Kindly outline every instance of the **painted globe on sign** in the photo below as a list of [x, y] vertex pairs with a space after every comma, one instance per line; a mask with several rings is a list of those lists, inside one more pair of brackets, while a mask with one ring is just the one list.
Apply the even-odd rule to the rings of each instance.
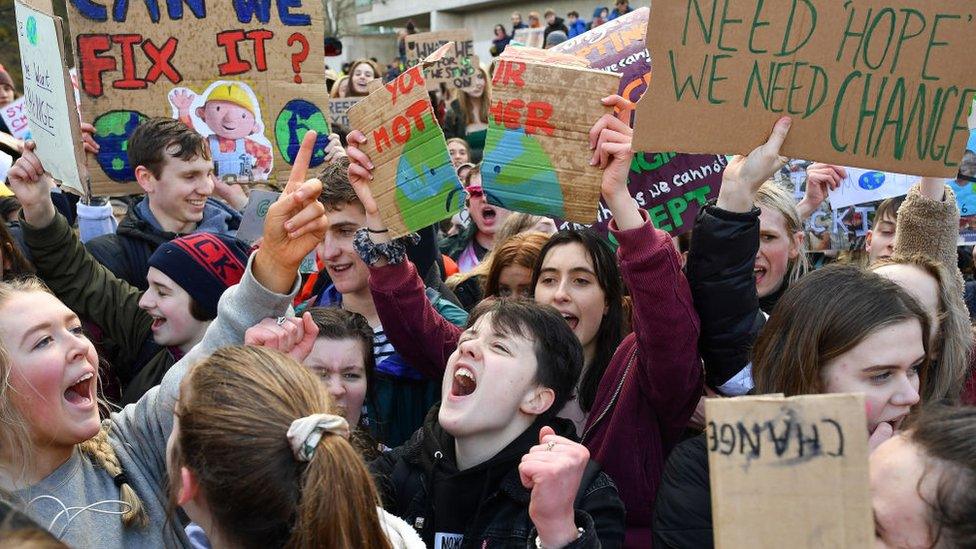
[[279, 114], [274, 127], [276, 144], [281, 155], [289, 165], [293, 164], [300, 148], [302, 139], [309, 129], [318, 133], [312, 157], [310, 163], [311, 168], [319, 165], [325, 160], [325, 148], [328, 143], [329, 125], [322, 111], [308, 100], [296, 99], [288, 102]]
[[867, 190], [873, 190], [882, 186], [885, 181], [885, 177], [884, 173], [876, 171], [869, 171], [860, 176], [858, 183], [861, 188]]
[[149, 118], [136, 111], [108, 111], [95, 119], [93, 123], [95, 128], [94, 139], [101, 149], [96, 155], [97, 162], [106, 175], [114, 181], [122, 183], [135, 182], [134, 170], [129, 163], [127, 151], [129, 138], [138, 125]]

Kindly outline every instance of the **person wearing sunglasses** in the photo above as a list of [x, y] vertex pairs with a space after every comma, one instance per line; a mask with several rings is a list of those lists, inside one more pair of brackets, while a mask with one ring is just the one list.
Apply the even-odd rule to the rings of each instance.
[[492, 248], [495, 241], [495, 234], [511, 212], [498, 206], [492, 205], [482, 186], [482, 179], [479, 165], [470, 169], [462, 179], [468, 196], [465, 203], [470, 215], [470, 224], [466, 229], [442, 241], [441, 251], [457, 263], [461, 273], [466, 273], [478, 265]]

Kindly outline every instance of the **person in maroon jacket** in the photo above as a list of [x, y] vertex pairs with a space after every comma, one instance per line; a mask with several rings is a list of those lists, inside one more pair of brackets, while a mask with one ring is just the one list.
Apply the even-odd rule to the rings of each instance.
[[[546, 247], [533, 275], [535, 300], [559, 309], [583, 345], [586, 359], [578, 395], [586, 390], [585, 381], [597, 373], [590, 406], [571, 402], [559, 415], [574, 418], [578, 412], [585, 426], [580, 438], [608, 474], [615, 480], [627, 510], [626, 547], [650, 547], [652, 508], [667, 453], [677, 444], [702, 392], [703, 373], [697, 349], [698, 323], [687, 281], [681, 271], [681, 261], [667, 233], [654, 228], [645, 212], [640, 210], [626, 189], [631, 153], [632, 130], [620, 119], [608, 114], [599, 119], [590, 132], [592, 163], [604, 169], [601, 193], [614, 218], [609, 227], [619, 244], [618, 259], [623, 277], [632, 293], [634, 333], [612, 344], [606, 365], [597, 364], [609, 338], [598, 338], [605, 323], [620, 324], [619, 292], [605, 291], [619, 285], [619, 281], [601, 280], [594, 250], [587, 247], [583, 237]], [[390, 338], [425, 374], [437, 379], [443, 376], [448, 357], [456, 349], [460, 330], [437, 316], [424, 296], [423, 284], [410, 262], [389, 264], [381, 252], [372, 257], [370, 286], [378, 312]], [[359, 146], [367, 141], [360, 131], [349, 134], [350, 179], [367, 211], [367, 226], [362, 235], [376, 251], [392, 244], [369, 189], [373, 165]], [[625, 117], [633, 105], [618, 96], [605, 97], [603, 105], [621, 107]]]

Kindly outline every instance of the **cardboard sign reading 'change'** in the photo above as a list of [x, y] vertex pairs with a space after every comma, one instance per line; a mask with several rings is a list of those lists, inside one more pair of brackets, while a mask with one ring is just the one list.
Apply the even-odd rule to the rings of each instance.
[[94, 194], [116, 195], [142, 192], [134, 182], [134, 168], [128, 160], [129, 137], [140, 123], [151, 117], [176, 117], [204, 136], [210, 149], [217, 175], [228, 182], [255, 181], [285, 182], [306, 131], [315, 130], [320, 135], [310, 164], [312, 168], [324, 162], [328, 132], [328, 101], [321, 62], [315, 57], [323, 41], [322, 2], [305, 0], [269, 1], [167, 0], [163, 2], [68, 2], [68, 14], [78, 68], [82, 113], [95, 127], [95, 138], [101, 149], [90, 165]]
[[414, 66], [393, 81], [379, 87], [367, 97], [349, 109], [348, 116], [351, 126], [362, 131], [368, 142], [361, 147], [369, 156], [374, 166], [374, 181], [372, 191], [384, 221], [393, 237], [398, 237], [445, 219], [460, 209], [463, 199], [463, 192], [450, 159], [444, 135], [436, 121], [426, 88], [423, 68], [453, 49], [453, 43], [447, 43], [426, 59], [424, 64]]
[[864, 548], [873, 544], [873, 528], [868, 477], [867, 423], [863, 395], [829, 394], [792, 397], [770, 396], [707, 399], [705, 405], [715, 547], [719, 549], [748, 547], [759, 548]]
[[760, 0], [654, 0], [646, 41], [657, 73], [638, 105], [634, 149], [745, 154], [765, 140], [779, 116], [790, 115], [794, 123], [781, 154], [835, 164], [927, 176], [954, 177], [968, 137], [967, 117], [976, 85], [976, 74], [969, 61], [976, 48], [976, 13], [971, 2], [960, 0], [916, 0], [895, 2], [888, 0], [794, 0], [775, 2]]
[[616, 92], [621, 78], [618, 74], [587, 69], [584, 61], [570, 56], [512, 46], [506, 49], [495, 71], [492, 83], [492, 102], [481, 173], [484, 188], [490, 202], [511, 210], [556, 217], [579, 223], [593, 223], [597, 217], [602, 170], [589, 164], [593, 153], [589, 147], [589, 130], [603, 114], [613, 111], [602, 104], [600, 99]]

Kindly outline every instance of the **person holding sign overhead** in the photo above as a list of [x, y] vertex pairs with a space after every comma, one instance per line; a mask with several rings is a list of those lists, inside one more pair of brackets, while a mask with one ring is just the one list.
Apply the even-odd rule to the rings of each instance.
[[[609, 229], [620, 244], [616, 259], [605, 240], [590, 231], [562, 231], [553, 236], [542, 250], [533, 271], [532, 288], [535, 303], [555, 307], [583, 347], [584, 365], [573, 398], [558, 411], [560, 417], [571, 419], [584, 428], [577, 435], [618, 486], [627, 511], [626, 545], [633, 548], [650, 546], [652, 506], [666, 455], [678, 442], [701, 394], [703, 374], [697, 350], [698, 324], [679, 257], [667, 233], [654, 228], [645, 212], [639, 210], [626, 187], [631, 159], [631, 130], [625, 121], [605, 113], [588, 132], [592, 165], [603, 168], [601, 193], [614, 218]], [[438, 318], [424, 298], [423, 283], [410, 262], [392, 261], [381, 253], [369, 253], [370, 287], [374, 302], [389, 338], [412, 363], [433, 378], [444, 376], [453, 353], [459, 348], [460, 329]], [[392, 246], [368, 187], [372, 174], [372, 162], [359, 147], [367, 139], [360, 131], [349, 135], [350, 179], [366, 206], [368, 231], [364, 231], [363, 255], [374, 246]], [[633, 298], [634, 333], [622, 339], [622, 296], [621, 271]], [[634, 105], [617, 95], [602, 98], [602, 105], [621, 108], [621, 117], [627, 117]]]

